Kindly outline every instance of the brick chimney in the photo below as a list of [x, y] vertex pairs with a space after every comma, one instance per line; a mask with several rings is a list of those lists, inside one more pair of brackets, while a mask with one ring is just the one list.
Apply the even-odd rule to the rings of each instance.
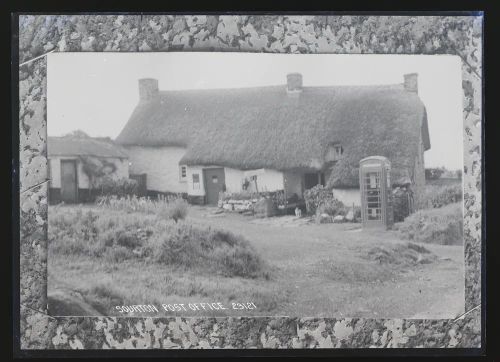
[[412, 73], [408, 74], [404, 74], [404, 86], [405, 90], [412, 92], [418, 93], [418, 73]]
[[302, 92], [302, 74], [298, 73], [291, 73], [287, 74], [287, 93], [292, 94], [298, 94]]
[[142, 78], [144, 79], [139, 79], [139, 94], [140, 100], [141, 102], [150, 101], [157, 98], [159, 95], [158, 79], [148, 78]]

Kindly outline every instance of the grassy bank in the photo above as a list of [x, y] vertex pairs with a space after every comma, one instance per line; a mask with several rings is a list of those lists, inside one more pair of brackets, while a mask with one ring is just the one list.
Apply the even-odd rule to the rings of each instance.
[[247, 298], [251, 301], [258, 300], [261, 306], [274, 308], [272, 290], [256, 286], [258, 280], [269, 280], [272, 276], [271, 269], [246, 239], [233, 233], [208, 227], [192, 225], [185, 221], [175, 221], [162, 213], [154, 214], [145, 210], [122, 212], [116, 205], [103, 204], [93, 207], [55, 207], [50, 209], [49, 226], [49, 258], [50, 280], [62, 288], [70, 288], [79, 292], [87, 302], [104, 314], [112, 312], [115, 305], [146, 303], [168, 303], [178, 301], [208, 299], [212, 301], [228, 303], [236, 298]]
[[[49, 243], [48, 278], [49, 312], [55, 315], [121, 315], [115, 306], [156, 305], [161, 313], [139, 312], [125, 315], [162, 316], [267, 316], [278, 315], [322, 317], [372, 317], [403, 318], [426, 310], [426, 316], [448, 317], [449, 299], [459, 300], [463, 281], [463, 251], [461, 246], [433, 245], [418, 245], [403, 239], [399, 232], [364, 230], [345, 224], [298, 224], [293, 227], [285, 227], [270, 218], [267, 223], [258, 223], [253, 219], [234, 213], [214, 214], [211, 208], [184, 205], [180, 200], [179, 208], [169, 204], [156, 205], [143, 200], [109, 201], [101, 204], [80, 206], [76, 205], [49, 206]], [[230, 307], [232, 303], [255, 303], [256, 310], [192, 311], [162, 311], [161, 304], [220, 303]], [[81, 310], [59, 314], [54, 308], [61, 310], [78, 304]], [[450, 297], [441, 303], [443, 293]], [[182, 215], [176, 222], [173, 215]], [[432, 212], [446, 211], [444, 207]]]
[[462, 202], [453, 203], [437, 208], [420, 210], [406, 218], [403, 222], [395, 224], [395, 229], [399, 230], [400, 234], [403, 238], [417, 242], [438, 244], [445, 245], [463, 245], [463, 219]]

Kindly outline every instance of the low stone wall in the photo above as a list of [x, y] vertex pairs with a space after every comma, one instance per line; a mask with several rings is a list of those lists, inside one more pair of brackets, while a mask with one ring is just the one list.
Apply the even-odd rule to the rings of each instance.
[[227, 200], [219, 200], [218, 206], [224, 210], [232, 212], [232, 211], [236, 212], [240, 212], [240, 213], [248, 211], [253, 211], [255, 205], [258, 201], [258, 199], [240, 200], [229, 199]]
[[277, 209], [272, 199], [268, 198], [262, 198], [258, 199], [238, 200], [233, 199], [223, 200], [219, 200], [218, 207], [228, 212], [236, 212], [247, 215], [252, 215], [256, 217], [268, 217], [277, 215], [278, 213]]

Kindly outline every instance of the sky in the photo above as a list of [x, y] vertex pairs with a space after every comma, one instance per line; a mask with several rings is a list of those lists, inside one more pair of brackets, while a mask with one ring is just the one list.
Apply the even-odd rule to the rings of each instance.
[[448, 55], [362, 55], [306, 54], [233, 53], [225, 52], [111, 53], [81, 53], [48, 53], [47, 88], [48, 136], [60, 136], [79, 129], [92, 136], [116, 138], [125, 125], [138, 102], [138, 78], [158, 78], [160, 90], [219, 88], [234, 88], [286, 84], [286, 73], [297, 72], [302, 73], [304, 86], [394, 84], [403, 82], [403, 74], [418, 72], [419, 95], [426, 107], [432, 148], [424, 153], [426, 167], [445, 167], [453, 170], [463, 168], [463, 136], [461, 62], [459, 57]]

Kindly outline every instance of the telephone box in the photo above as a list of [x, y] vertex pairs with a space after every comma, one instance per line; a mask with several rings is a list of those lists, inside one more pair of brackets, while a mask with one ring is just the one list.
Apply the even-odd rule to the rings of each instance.
[[373, 156], [362, 159], [360, 162], [359, 174], [360, 180], [361, 202], [361, 209], [363, 227], [378, 227], [388, 229], [393, 225], [393, 217], [392, 190], [390, 178], [391, 163], [388, 159], [382, 156]]

